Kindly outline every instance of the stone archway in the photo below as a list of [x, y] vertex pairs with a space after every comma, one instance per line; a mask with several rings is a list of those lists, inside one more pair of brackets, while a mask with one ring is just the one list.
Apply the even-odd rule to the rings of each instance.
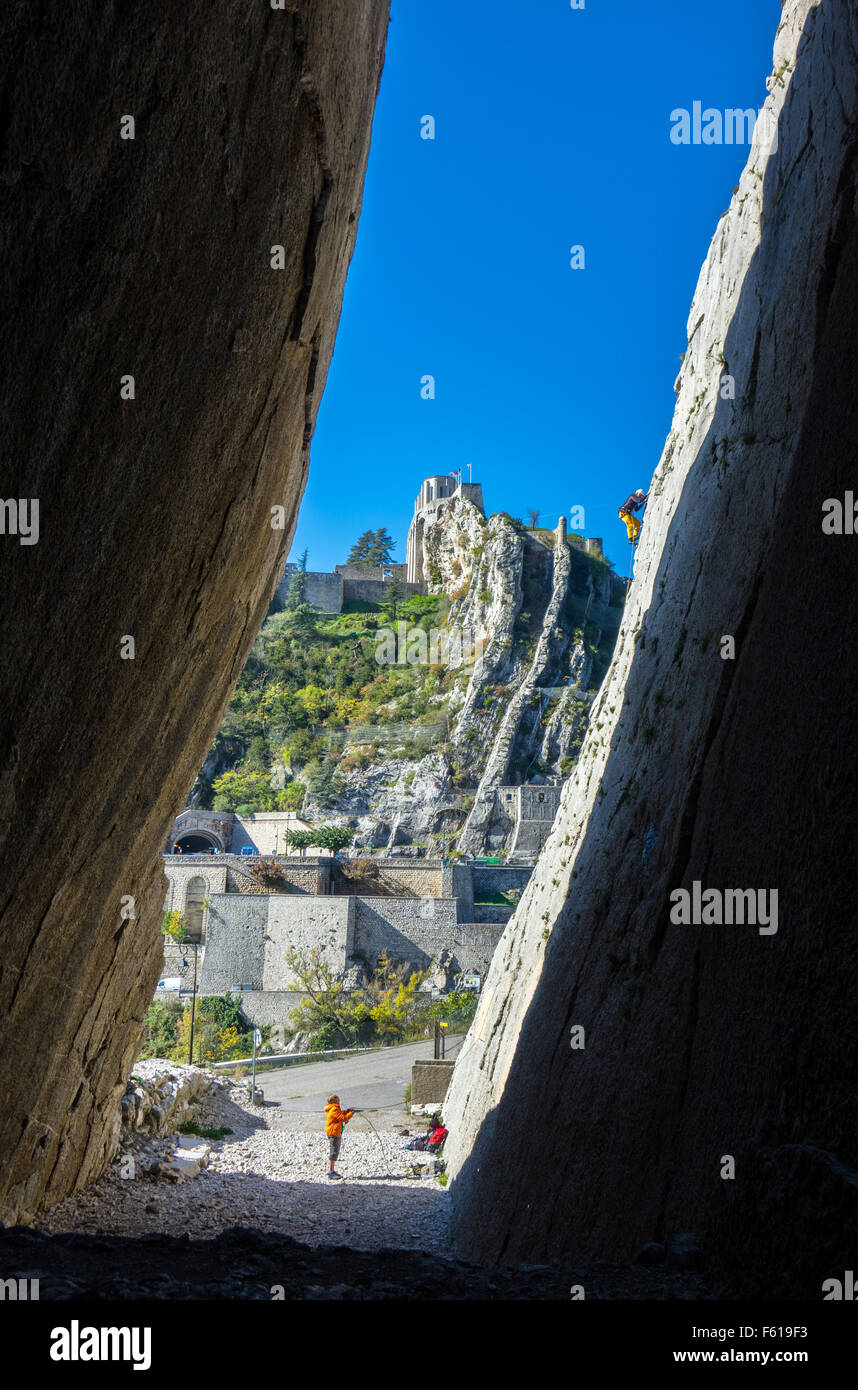
[[191, 942], [202, 944], [204, 937], [204, 921], [205, 909], [204, 904], [209, 892], [208, 881], [201, 876], [194, 876], [188, 883], [186, 892], [184, 913], [188, 937]]

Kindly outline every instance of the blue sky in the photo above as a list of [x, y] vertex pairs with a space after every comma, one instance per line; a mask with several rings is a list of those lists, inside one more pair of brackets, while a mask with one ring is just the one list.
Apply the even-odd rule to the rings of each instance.
[[[406, 532], [421, 479], [471, 464], [490, 511], [539, 509], [547, 526], [578, 504], [586, 509], [586, 534], [603, 536], [608, 555], [624, 566], [625, 533], [615, 511], [629, 491], [649, 484], [668, 432], [691, 298], [708, 245], [747, 158], [747, 146], [678, 146], [670, 141], [670, 112], [679, 107], [761, 107], [781, 0], [721, 0], [716, 8], [677, 0], [589, 0], [580, 12], [561, 0], [393, 0], [386, 61], [376, 115], [356, 251], [349, 274], [337, 342], [312, 446], [310, 475], [291, 555], [309, 548], [308, 568], [328, 570], [342, 560], [359, 531], [386, 525], [398, 544], [393, 558], [404, 561]], [[436, 120], [436, 140], [420, 139], [420, 118], [430, 113]], [[436, 378], [436, 399], [421, 400], [420, 383], [426, 373]], [[584, 246], [586, 269], [571, 270], [569, 249]]]

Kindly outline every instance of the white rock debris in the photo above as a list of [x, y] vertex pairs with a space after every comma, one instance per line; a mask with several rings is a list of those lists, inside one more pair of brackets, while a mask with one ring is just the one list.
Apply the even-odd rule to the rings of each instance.
[[[321, 1113], [283, 1113], [273, 1107], [261, 1111], [251, 1106], [246, 1088], [231, 1086], [197, 1068], [178, 1068], [178, 1072], [195, 1072], [215, 1083], [189, 1110], [199, 1130], [232, 1129], [222, 1138], [171, 1135], [158, 1137], [124, 1128], [118, 1157], [99, 1180], [44, 1214], [38, 1225], [45, 1231], [119, 1235], [166, 1234], [206, 1239], [237, 1226], [287, 1234], [312, 1245], [345, 1244], [358, 1249], [402, 1248], [446, 1251], [447, 1196], [431, 1172], [417, 1175], [426, 1166], [426, 1155], [402, 1151], [408, 1139], [398, 1132], [410, 1117], [370, 1116], [376, 1131], [358, 1114], [344, 1130], [341, 1154], [336, 1166], [343, 1180], [327, 1179], [327, 1146]], [[164, 1063], [148, 1063], [148, 1085]]]

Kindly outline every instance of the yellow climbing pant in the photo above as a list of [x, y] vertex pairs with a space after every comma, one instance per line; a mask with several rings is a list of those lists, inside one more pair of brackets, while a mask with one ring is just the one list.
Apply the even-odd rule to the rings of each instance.
[[628, 534], [629, 542], [633, 544], [637, 540], [641, 527], [641, 521], [633, 514], [620, 509], [618, 513], [619, 517], [625, 522]]

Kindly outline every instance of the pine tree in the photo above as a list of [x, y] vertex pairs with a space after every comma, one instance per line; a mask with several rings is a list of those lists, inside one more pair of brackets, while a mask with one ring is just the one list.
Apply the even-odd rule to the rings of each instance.
[[365, 567], [373, 563], [368, 557], [374, 538], [374, 532], [368, 530], [361, 534], [353, 545], [347, 559], [347, 564]]
[[305, 604], [306, 586], [306, 572], [308, 552], [306, 548], [299, 559], [297, 568], [290, 581], [288, 588], [285, 606], [287, 610], [294, 611], [301, 607]]
[[382, 527], [373, 532], [370, 548], [368, 553], [369, 557], [368, 561], [369, 565], [376, 567], [391, 563], [394, 543], [386, 528]]
[[384, 585], [384, 598], [385, 604], [391, 615], [391, 619], [395, 622], [397, 617], [398, 605], [403, 601], [403, 592], [401, 584], [395, 575]]
[[363, 567], [378, 567], [391, 563], [395, 543], [385, 527], [381, 527], [376, 530], [368, 530], [361, 534], [353, 545], [347, 559], [347, 564]]

